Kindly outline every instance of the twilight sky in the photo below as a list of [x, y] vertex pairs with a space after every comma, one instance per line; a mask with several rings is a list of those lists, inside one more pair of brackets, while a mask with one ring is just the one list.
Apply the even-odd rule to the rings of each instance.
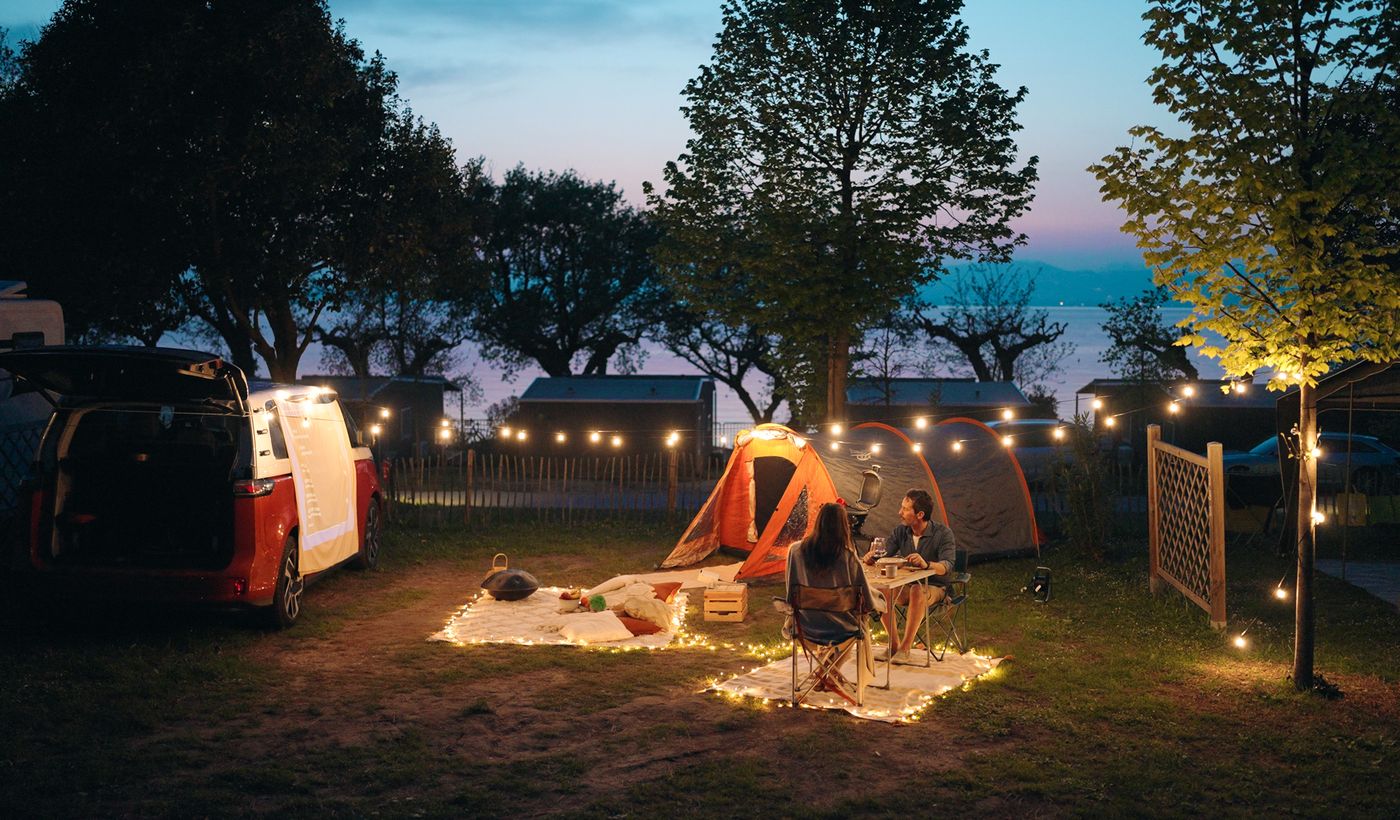
[[[330, 0], [331, 11], [369, 51], [379, 50], [400, 77], [402, 94], [420, 115], [438, 124], [463, 156], [484, 155], [498, 174], [520, 162], [532, 169], [574, 169], [585, 178], [615, 181], [632, 202], [640, 204], [643, 180], [661, 181], [661, 166], [681, 152], [689, 130], [679, 111], [681, 89], [708, 57], [721, 22], [717, 0]], [[1083, 169], [1123, 141], [1131, 125], [1166, 122], [1166, 113], [1153, 107], [1145, 80], [1155, 57], [1141, 42], [1143, 3], [1132, 0], [969, 0], [963, 14], [974, 47], [988, 49], [1004, 86], [1025, 85], [1030, 91], [1020, 110], [1020, 151], [1041, 157], [1041, 178], [1031, 213], [1018, 224], [1030, 243], [1018, 256], [1068, 268], [1125, 268], [1139, 263], [1131, 241], [1118, 232], [1119, 214], [1099, 200], [1096, 182]], [[0, 0], [0, 27], [10, 28], [11, 40], [31, 39], [59, 4], [53, 0]]]

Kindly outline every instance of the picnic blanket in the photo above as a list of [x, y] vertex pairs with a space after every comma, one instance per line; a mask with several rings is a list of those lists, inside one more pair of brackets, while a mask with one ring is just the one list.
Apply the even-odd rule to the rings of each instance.
[[[803, 705], [818, 708], [843, 710], [859, 718], [895, 723], [917, 720], [917, 714], [933, 698], [988, 673], [997, 667], [1003, 658], [987, 658], [970, 653], [960, 656], [950, 652], [942, 662], [933, 662], [930, 667], [893, 665], [890, 676], [890, 689], [886, 690], [874, 685], [866, 686], [862, 705], [858, 707], [831, 693], [813, 692]], [[785, 658], [709, 687], [709, 691], [788, 702], [791, 695], [791, 658]], [[855, 661], [852, 657], [841, 669], [850, 680], [855, 680]], [[883, 684], [885, 677], [884, 663], [877, 663], [875, 684]], [[799, 678], [805, 673], [805, 662], [799, 656], [798, 663]]]
[[559, 612], [561, 587], [543, 587], [521, 601], [499, 601], [483, 593], [457, 612], [441, 631], [429, 636], [429, 640], [445, 641], [460, 645], [478, 643], [504, 643], [530, 645], [582, 645], [600, 648], [657, 649], [668, 645], [683, 624], [687, 597], [684, 592], [678, 592], [670, 605], [673, 615], [670, 628], [657, 633], [604, 643], [584, 643], [565, 638], [558, 632], [568, 616]]

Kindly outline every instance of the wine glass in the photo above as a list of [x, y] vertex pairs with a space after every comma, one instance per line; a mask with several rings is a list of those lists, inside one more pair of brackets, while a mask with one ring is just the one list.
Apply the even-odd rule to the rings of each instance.
[[886, 544], [886, 539], [882, 537], [875, 537], [871, 543], [873, 557], [877, 559], [885, 557], [887, 553]]

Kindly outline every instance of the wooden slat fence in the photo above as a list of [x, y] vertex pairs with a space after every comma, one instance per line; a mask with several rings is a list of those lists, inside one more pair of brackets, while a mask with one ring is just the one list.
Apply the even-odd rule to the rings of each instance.
[[447, 456], [395, 459], [385, 485], [390, 520], [418, 526], [457, 526], [516, 520], [568, 525], [598, 520], [624, 520], [687, 519], [695, 515], [712, 490], [725, 465], [722, 457], [700, 458], [691, 453], [671, 452], [604, 457], [539, 456], [468, 451]]

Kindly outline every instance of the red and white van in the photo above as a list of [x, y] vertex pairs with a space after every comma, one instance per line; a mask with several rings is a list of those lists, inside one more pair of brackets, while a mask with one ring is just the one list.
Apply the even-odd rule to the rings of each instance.
[[299, 616], [306, 579], [344, 562], [372, 569], [380, 553], [380, 489], [371, 454], [331, 390], [301, 385], [270, 385], [251, 390], [241, 370], [211, 354], [185, 350], [114, 347], [43, 347], [0, 353], [0, 367], [14, 377], [16, 391], [43, 390], [56, 403], [26, 485], [27, 497], [20, 513], [27, 519], [18, 564], [75, 590], [104, 597], [258, 607], [273, 626], [289, 627]]

